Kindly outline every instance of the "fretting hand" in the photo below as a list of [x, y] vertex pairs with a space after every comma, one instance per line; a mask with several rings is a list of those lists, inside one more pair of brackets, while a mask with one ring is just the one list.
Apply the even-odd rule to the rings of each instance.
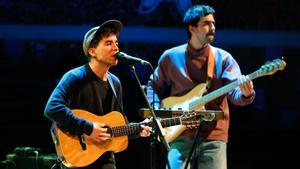
[[240, 85], [239, 86], [244, 97], [248, 97], [252, 96], [254, 91], [254, 87], [253, 83], [250, 79], [249, 76], [246, 76], [244, 75], [238, 79]]
[[[142, 125], [140, 126], [144, 129], [140, 132], [140, 136], [142, 137], [146, 137], [150, 136], [150, 135], [152, 132], [152, 127], [146, 126], [147, 125]], [[151, 120], [148, 119], [146, 119], [142, 122], [148, 122]]]

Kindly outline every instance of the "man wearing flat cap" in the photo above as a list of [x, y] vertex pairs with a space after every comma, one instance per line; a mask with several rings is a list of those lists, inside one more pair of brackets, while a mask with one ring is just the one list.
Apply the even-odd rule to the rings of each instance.
[[[88, 59], [87, 63], [71, 70], [65, 73], [53, 91], [45, 107], [44, 115], [54, 123], [51, 129], [55, 141], [54, 141], [57, 154], [63, 168], [115, 169], [116, 167], [112, 144], [115, 144], [114, 139], [112, 136], [111, 128], [107, 126], [108, 120], [113, 121], [117, 119], [109, 119], [111, 112], [119, 112], [127, 123], [123, 110], [122, 99], [122, 89], [120, 81], [118, 77], [109, 72], [110, 67], [117, 65], [118, 61], [114, 55], [119, 51], [119, 46], [118, 36], [123, 27], [121, 22], [117, 20], [108, 20], [86, 32], [83, 41], [83, 53]], [[151, 127], [141, 125], [142, 131], [138, 134], [143, 137], [150, 135]]]

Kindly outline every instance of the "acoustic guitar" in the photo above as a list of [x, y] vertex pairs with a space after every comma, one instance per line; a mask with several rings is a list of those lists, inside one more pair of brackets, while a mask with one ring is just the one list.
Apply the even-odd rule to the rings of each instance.
[[[153, 122], [138, 123], [134, 123], [126, 124], [126, 121], [124, 117], [120, 112], [114, 111], [102, 116], [98, 116], [87, 111], [79, 109], [73, 109], [72, 111], [75, 115], [88, 121], [93, 122], [105, 123], [108, 130], [112, 137], [111, 139], [101, 144], [93, 142], [90, 140], [85, 140], [83, 136], [81, 137], [71, 135], [61, 130], [55, 125], [52, 135], [56, 150], [57, 154], [59, 158], [65, 166], [70, 167], [83, 167], [88, 165], [92, 163], [98, 159], [102, 154], [108, 151], [118, 152], [122, 151], [126, 149], [128, 145], [128, 135], [138, 134], [142, 131], [141, 124], [151, 126]], [[196, 112], [190, 112], [190, 113], [183, 115], [179, 117], [160, 119], [159, 121], [162, 127], [167, 127], [175, 125], [183, 125], [189, 127], [195, 127], [199, 126], [199, 117], [208, 121], [212, 118], [209, 114], [204, 115]]]

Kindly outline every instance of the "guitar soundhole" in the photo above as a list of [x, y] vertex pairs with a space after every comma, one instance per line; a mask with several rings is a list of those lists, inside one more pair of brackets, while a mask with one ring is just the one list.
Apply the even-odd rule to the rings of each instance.
[[112, 138], [113, 135], [112, 130], [109, 126], [108, 126], [103, 127], [107, 129], [107, 132], [106, 133], [110, 134]]

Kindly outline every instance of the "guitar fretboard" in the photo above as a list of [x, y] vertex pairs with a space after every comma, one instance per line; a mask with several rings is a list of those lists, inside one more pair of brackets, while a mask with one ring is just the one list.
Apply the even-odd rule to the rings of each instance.
[[[194, 100], [189, 103], [189, 110], [194, 110], [197, 106], [201, 105], [202, 106], [211, 101], [229, 92], [235, 88], [239, 85], [240, 85], [238, 81], [239, 80], [236, 80], [232, 82], [204, 96], [200, 98]], [[261, 76], [262, 72], [260, 69], [248, 75], [251, 80], [256, 78], [260, 76]]]
[[[146, 123], [131, 123], [127, 125], [123, 126], [120, 126], [112, 127], [111, 132], [114, 137], [127, 135], [131, 135], [140, 133], [142, 130], [141, 124], [142, 125], [152, 126], [152, 123], [150, 122]], [[182, 117], [177, 117], [175, 118], [169, 118], [161, 119], [159, 120], [162, 126], [163, 127], [167, 127], [182, 124]]]

